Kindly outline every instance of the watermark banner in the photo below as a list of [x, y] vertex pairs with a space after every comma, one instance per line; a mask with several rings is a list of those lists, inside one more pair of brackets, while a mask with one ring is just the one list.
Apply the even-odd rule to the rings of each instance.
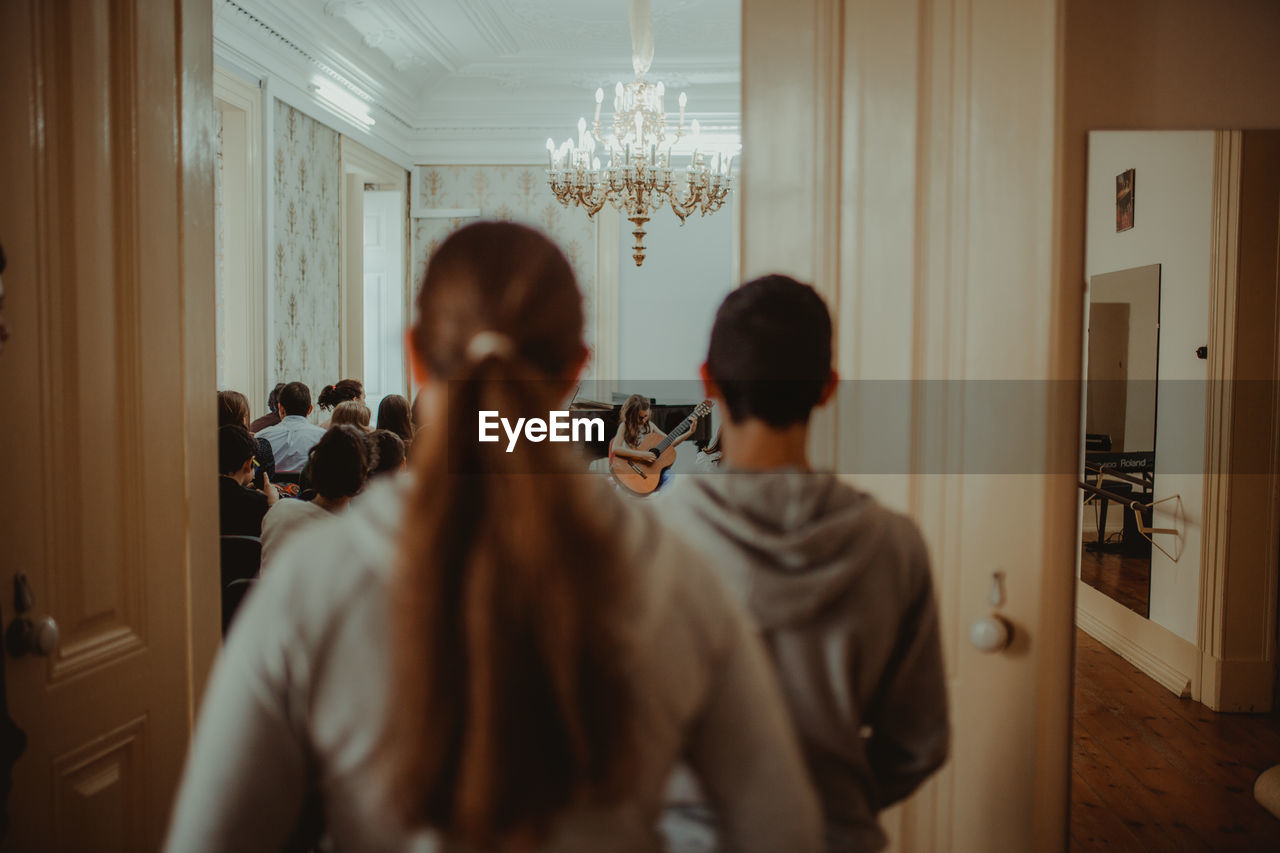
[[[1247, 446], [1237, 445], [1225, 460], [1206, 452], [1206, 414], [1213, 400], [1227, 399], [1236, 422], [1242, 425], [1280, 410], [1280, 384], [1267, 381], [1141, 380], [1090, 383], [1030, 380], [863, 380], [838, 382], [830, 401], [813, 415], [814, 430], [833, 438], [834, 470], [842, 474], [1083, 475], [1087, 466], [1131, 473], [1269, 475], [1280, 452], [1280, 438]], [[486, 383], [469, 393], [450, 393], [455, 410], [447, 413], [452, 471], [460, 473], [557, 471], [607, 457], [619, 431], [621, 405], [634, 393], [650, 401], [648, 425], [674, 439], [690, 433], [676, 448], [681, 459], [717, 443], [697, 471], [713, 474], [733, 457], [731, 432], [721, 433], [721, 424], [734, 416], [720, 403], [692, 424], [690, 416], [706, 396], [702, 382], [692, 380], [621, 380], [579, 384], [571, 396], [556, 400], [538, 383]], [[772, 411], [792, 412], [814, 393], [802, 383], [783, 380], [741, 380], [734, 383], [739, 408], [766, 419]], [[501, 459], [526, 453], [529, 459]], [[564, 453], [545, 452], [552, 444]]]

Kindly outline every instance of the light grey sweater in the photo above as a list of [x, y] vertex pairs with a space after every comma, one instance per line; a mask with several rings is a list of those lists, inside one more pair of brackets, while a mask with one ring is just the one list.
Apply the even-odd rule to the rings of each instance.
[[[409, 831], [387, 812], [382, 784], [371, 759], [388, 703], [388, 584], [406, 489], [404, 478], [372, 487], [341, 515], [316, 523], [286, 545], [245, 603], [211, 677], [165, 847], [174, 852], [305, 849], [326, 833], [337, 851], [452, 850], [454, 845], [426, 831]], [[664, 781], [679, 760], [694, 766], [719, 809], [731, 851], [812, 851], [821, 848], [821, 814], [766, 656], [746, 617], [711, 571], [678, 538], [660, 529], [647, 512], [624, 507], [604, 490], [597, 501], [601, 520], [617, 530], [640, 587], [624, 628], [635, 650], [642, 696], [643, 762], [633, 798], [615, 809], [572, 811], [557, 824], [547, 851], [656, 851]]]
[[752, 613], [775, 662], [806, 759], [824, 806], [828, 850], [875, 851], [887, 841], [875, 818], [878, 811], [907, 796], [946, 760], [949, 742], [946, 689], [937, 614], [927, 553], [916, 524], [830, 474], [791, 470], [760, 472], [730, 471], [679, 478], [652, 501], [661, 520], [705, 554]]

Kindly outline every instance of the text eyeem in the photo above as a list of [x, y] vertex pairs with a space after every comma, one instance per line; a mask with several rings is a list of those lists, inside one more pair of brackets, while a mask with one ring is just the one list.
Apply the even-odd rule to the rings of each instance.
[[603, 417], [571, 419], [568, 411], [550, 411], [546, 420], [539, 418], [517, 418], [513, 424], [510, 419], [503, 417], [495, 410], [479, 410], [478, 415], [478, 441], [483, 442], [497, 442], [501, 440], [498, 430], [500, 425], [508, 440], [506, 452], [512, 452], [523, 434], [524, 439], [536, 443], [544, 441], [561, 442], [603, 441], [605, 430]]

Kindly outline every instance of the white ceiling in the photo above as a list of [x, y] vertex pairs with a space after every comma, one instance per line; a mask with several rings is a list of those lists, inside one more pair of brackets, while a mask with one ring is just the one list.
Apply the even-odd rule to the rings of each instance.
[[[243, 75], [265, 80], [275, 96], [322, 115], [327, 109], [308, 88], [318, 79], [330, 79], [367, 103], [375, 125], [368, 131], [379, 148], [403, 163], [490, 162], [539, 162], [547, 136], [568, 137], [581, 114], [590, 117], [597, 85], [611, 91], [616, 81], [632, 79], [628, 8], [625, 0], [230, 0], [215, 0], [215, 62]], [[690, 118], [699, 118], [709, 132], [736, 136], [740, 122], [740, 0], [652, 0], [655, 55], [648, 78], [665, 82], [669, 90], [688, 90]], [[333, 115], [338, 128], [358, 136], [360, 129]]]

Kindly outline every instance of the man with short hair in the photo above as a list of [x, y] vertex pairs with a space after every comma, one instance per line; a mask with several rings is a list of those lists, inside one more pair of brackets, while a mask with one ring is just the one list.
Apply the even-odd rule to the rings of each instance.
[[267, 402], [267, 413], [252, 422], [249, 427], [251, 432], [256, 433], [280, 423], [282, 417], [279, 412], [279, 395], [287, 383], [278, 383], [269, 394]]
[[218, 428], [219, 449], [220, 527], [222, 535], [260, 536], [262, 520], [271, 505], [275, 503], [278, 497], [275, 487], [264, 479], [264, 488], [260, 491], [251, 487], [254, 478], [253, 460], [258, 444], [251, 434], [242, 425], [228, 425]]
[[278, 401], [281, 422], [256, 434], [265, 439], [272, 445], [277, 472], [295, 473], [301, 470], [307, 460], [309, 452], [325, 433], [323, 428], [306, 420], [313, 408], [309, 389], [303, 382], [290, 382], [279, 392]]
[[780, 275], [751, 281], [728, 295], [717, 312], [702, 376], [708, 395], [723, 407], [723, 473], [684, 477], [653, 501], [660, 518], [704, 553], [751, 612], [770, 650], [825, 813], [828, 850], [875, 851], [887, 844], [876, 813], [909, 795], [946, 760], [949, 744], [947, 701], [937, 613], [927, 552], [916, 524], [830, 473], [811, 470], [806, 450], [810, 413], [830, 399], [838, 378], [832, 367], [832, 324], [825, 304], [812, 288]]

